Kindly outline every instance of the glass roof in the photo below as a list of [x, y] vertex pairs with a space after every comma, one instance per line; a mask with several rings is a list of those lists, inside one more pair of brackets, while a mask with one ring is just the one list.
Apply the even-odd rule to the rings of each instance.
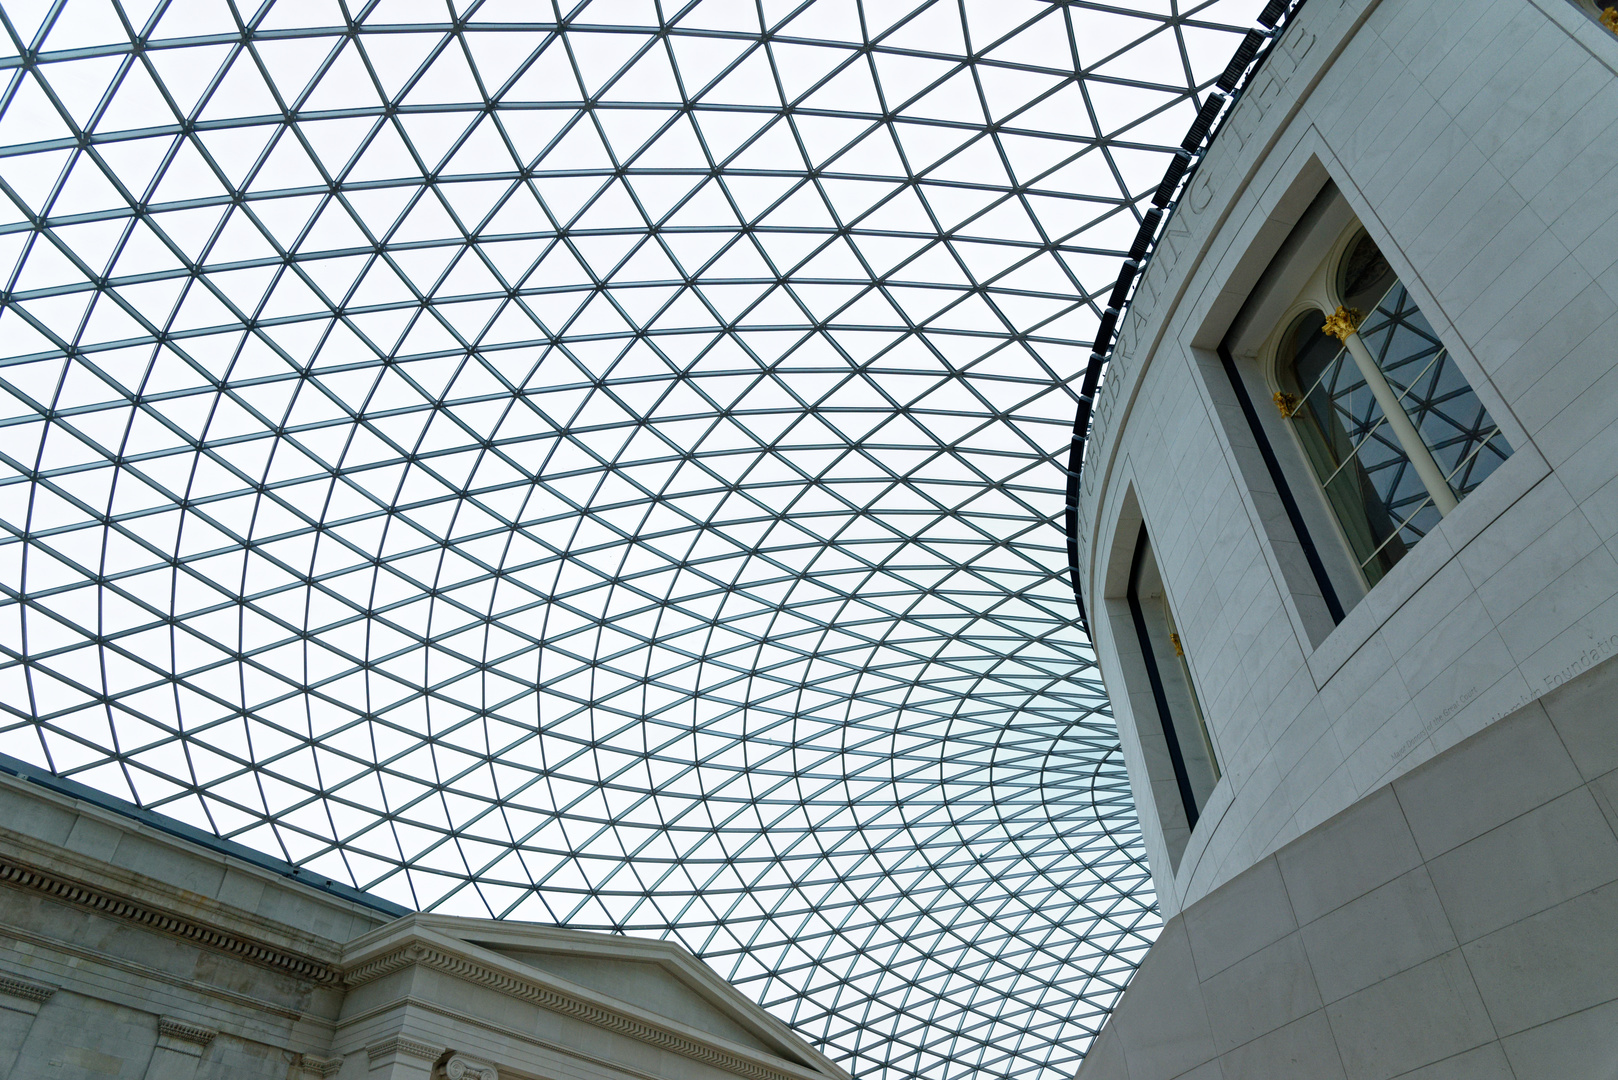
[[0, 113], [0, 425], [0, 751], [411, 907], [675, 938], [862, 1079], [1069, 1076], [1159, 926], [1114, 728], [1068, 584], [1060, 518], [1077, 378], [1142, 205], [1258, 6], [1256, 0], [1055, 5], [1024, 0], [715, 0], [538, 6], [530, 0], [273, 0], [4, 0]]

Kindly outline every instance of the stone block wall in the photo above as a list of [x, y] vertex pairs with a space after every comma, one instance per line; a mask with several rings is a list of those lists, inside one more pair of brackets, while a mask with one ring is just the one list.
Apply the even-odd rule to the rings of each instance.
[[[1618, 167], [1618, 40], [1565, 0], [1485, 0], [1458, 8], [1408, 0], [1308, 0], [1240, 101], [1186, 190], [1137, 291], [1098, 401], [1079, 492], [1080, 566], [1100, 665], [1117, 715], [1167, 924], [1080, 1071], [1081, 1080], [1323, 1077], [1347, 1080], [1618, 1077], [1618, 540], [1618, 204], [1605, 196]], [[1513, 454], [1336, 623], [1326, 618], [1299, 543], [1217, 351], [1271, 261], [1327, 182], [1335, 185], [1405, 284], [1514, 448]], [[1177, 862], [1169, 858], [1141, 748], [1157, 719], [1125, 677], [1132, 646], [1123, 587], [1140, 525], [1148, 528], [1224, 774]]]
[[1170, 920], [1079, 1072], [1079, 1080], [1169, 1080], [1173, 1078], [1356, 1080], [1564, 1080], [1618, 1075], [1618, 660], [1609, 660], [1377, 790], [1250, 867]]
[[[1455, 10], [1411, 0], [1308, 0], [1233, 113], [1182, 197], [1125, 320], [1099, 399], [1080, 486], [1080, 560], [1098, 658], [1120, 723], [1163, 911], [1171, 916], [1360, 799], [1618, 652], [1618, 211], [1604, 189], [1618, 162], [1608, 123], [1618, 112], [1618, 40], [1563, 0], [1487, 0]], [[1319, 627], [1299, 549], [1215, 350], [1256, 282], [1314, 196], [1330, 180], [1383, 250], [1514, 447], [1514, 455], [1421, 542], [1336, 626]], [[1134, 700], [1122, 678], [1119, 637], [1130, 625], [1121, 599], [1131, 545], [1141, 520], [1148, 527], [1225, 775], [1178, 862], [1168, 859], [1143, 763]]]

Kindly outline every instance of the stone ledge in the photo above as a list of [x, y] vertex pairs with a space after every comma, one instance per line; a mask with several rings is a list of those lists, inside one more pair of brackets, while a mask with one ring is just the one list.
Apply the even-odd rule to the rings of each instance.
[[158, 1029], [160, 1036], [195, 1044], [205, 1046], [218, 1036], [218, 1031], [186, 1023], [164, 1015], [158, 1019]]
[[330, 1028], [329, 1020], [312, 1016], [302, 1010], [234, 991], [222, 986], [199, 981], [110, 954], [105, 951], [84, 947], [62, 939], [36, 933], [22, 927], [8, 926], [5, 931], [7, 936], [33, 947], [62, 955], [70, 969], [80, 967], [75, 961], [89, 961], [92, 965], [117, 971], [140, 980], [149, 980], [184, 990], [197, 992], [236, 1007], [245, 1007], [257, 1014], [279, 1017], [289, 1020], [316, 1023]]
[[43, 894], [53, 899], [141, 925], [288, 975], [325, 985], [334, 985], [341, 981], [338, 970], [321, 960], [287, 950], [122, 897], [89, 884], [63, 877], [29, 865], [9, 855], [0, 855], [0, 883]]
[[343, 1057], [325, 1057], [308, 1054], [299, 1054], [293, 1065], [292, 1080], [302, 1080], [307, 1077], [323, 1079], [339, 1072], [343, 1062]]
[[35, 983], [7, 975], [0, 975], [0, 993], [21, 998], [37, 1003], [42, 1003], [49, 999], [56, 991], [55, 987]]
[[443, 1052], [442, 1048], [401, 1036], [394, 1036], [369, 1044], [364, 1048], [372, 1068], [400, 1056], [412, 1057], [434, 1062]]

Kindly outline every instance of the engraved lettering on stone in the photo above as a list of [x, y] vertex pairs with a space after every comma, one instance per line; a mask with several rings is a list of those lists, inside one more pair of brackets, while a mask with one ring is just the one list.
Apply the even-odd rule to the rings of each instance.
[[1205, 170], [1199, 170], [1198, 176], [1192, 185], [1184, 202], [1195, 213], [1199, 213], [1207, 208], [1213, 197], [1213, 185], [1209, 175]]
[[1547, 690], [1560, 685], [1605, 659], [1618, 649], [1618, 634], [1607, 639], [1596, 642], [1568, 665], [1559, 671], [1544, 677], [1544, 684]]

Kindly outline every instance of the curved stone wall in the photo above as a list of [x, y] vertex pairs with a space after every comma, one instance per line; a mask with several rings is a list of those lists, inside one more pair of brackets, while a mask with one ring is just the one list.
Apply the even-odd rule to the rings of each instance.
[[[1618, 1054], [1618, 580], [1618, 209], [1607, 193], [1618, 165], [1618, 40], [1568, 0], [1488, 0], [1458, 8], [1407, 0], [1311, 0], [1290, 24], [1199, 168], [1143, 276], [1095, 405], [1077, 504], [1079, 572], [1100, 664], [1115, 708], [1167, 925], [1081, 1070], [1083, 1080], [1223, 1077], [1609, 1077]], [[1333, 185], [1390, 261], [1515, 452], [1338, 620], [1331, 617], [1251, 418], [1269, 397], [1246, 393], [1218, 352], [1245, 304], [1327, 185]], [[1157, 813], [1167, 786], [1146, 767], [1162, 724], [1132, 665], [1142, 663], [1125, 596], [1144, 523], [1223, 774], [1190, 833]]]
[[1609, 661], [1386, 785], [1250, 867], [1169, 921], [1080, 1070], [1079, 1080], [1167, 1080], [1173, 1078], [1356, 1080], [1555, 1080], [1611, 1077], [1618, 1054], [1618, 722], [1612, 703], [1618, 691], [1618, 661]]
[[[1618, 162], [1608, 123], [1618, 112], [1618, 41], [1564, 0], [1492, 0], [1458, 10], [1407, 0], [1311, 0], [1292, 22], [1189, 185], [1128, 310], [1096, 409], [1078, 505], [1080, 565], [1096, 646], [1117, 711], [1165, 913], [1170, 916], [1383, 785], [1618, 652], [1618, 376], [1611, 342], [1618, 339], [1618, 222], [1600, 185]], [[1333, 628], [1310, 609], [1307, 570], [1216, 350], [1244, 301], [1310, 202], [1328, 181], [1335, 184], [1398, 271], [1517, 452]], [[1225, 774], [1173, 870], [1149, 794], [1130, 689], [1122, 680], [1116, 609], [1139, 521], [1149, 528]]]

